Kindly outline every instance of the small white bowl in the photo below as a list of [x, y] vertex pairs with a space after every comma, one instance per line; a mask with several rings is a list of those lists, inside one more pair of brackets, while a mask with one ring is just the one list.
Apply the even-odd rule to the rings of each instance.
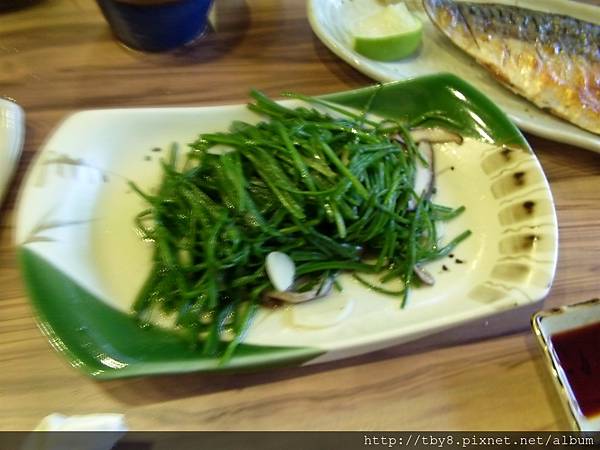
[[14, 102], [8, 99], [0, 97], [0, 201], [2, 200], [22, 151], [24, 141], [25, 127], [25, 115], [23, 109]]
[[567, 411], [573, 428], [582, 431], [600, 431], [600, 413], [590, 417], [583, 414], [579, 403], [574, 393], [565, 369], [561, 363], [554, 348], [552, 339], [561, 333], [572, 331], [588, 326], [600, 324], [600, 298], [584, 302], [553, 309], [538, 312], [532, 318], [532, 327], [543, 352], [545, 361], [551, 373], [561, 400]]

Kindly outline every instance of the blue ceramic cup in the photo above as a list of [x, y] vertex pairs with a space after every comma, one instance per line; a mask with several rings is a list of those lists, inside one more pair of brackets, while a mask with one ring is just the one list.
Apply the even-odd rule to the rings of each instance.
[[164, 51], [176, 48], [192, 41], [204, 32], [208, 24], [208, 13], [213, 0], [97, 0], [101, 10], [117, 38], [129, 47], [144, 51]]

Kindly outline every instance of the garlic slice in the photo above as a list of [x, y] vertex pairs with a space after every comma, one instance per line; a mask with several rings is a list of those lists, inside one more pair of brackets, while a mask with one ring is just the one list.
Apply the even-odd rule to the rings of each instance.
[[281, 292], [286, 291], [293, 285], [295, 277], [295, 265], [292, 259], [286, 253], [274, 251], [268, 254], [266, 258], [266, 262], [265, 266], [268, 277], [275, 290]]

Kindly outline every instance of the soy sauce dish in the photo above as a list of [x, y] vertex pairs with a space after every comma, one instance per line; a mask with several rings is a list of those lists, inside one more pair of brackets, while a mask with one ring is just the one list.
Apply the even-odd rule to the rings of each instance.
[[575, 429], [583, 431], [600, 431], [600, 360], [600, 298], [584, 302], [536, 313], [532, 319], [532, 327], [542, 350], [563, 404], [567, 410], [572, 424]]

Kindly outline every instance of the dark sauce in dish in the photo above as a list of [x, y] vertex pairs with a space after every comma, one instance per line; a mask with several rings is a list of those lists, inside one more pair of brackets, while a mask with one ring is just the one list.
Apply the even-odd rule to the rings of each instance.
[[589, 417], [600, 415], [600, 323], [597, 323], [565, 332], [559, 333], [551, 338], [552, 346], [557, 357], [564, 370], [572, 391], [584, 416]]

